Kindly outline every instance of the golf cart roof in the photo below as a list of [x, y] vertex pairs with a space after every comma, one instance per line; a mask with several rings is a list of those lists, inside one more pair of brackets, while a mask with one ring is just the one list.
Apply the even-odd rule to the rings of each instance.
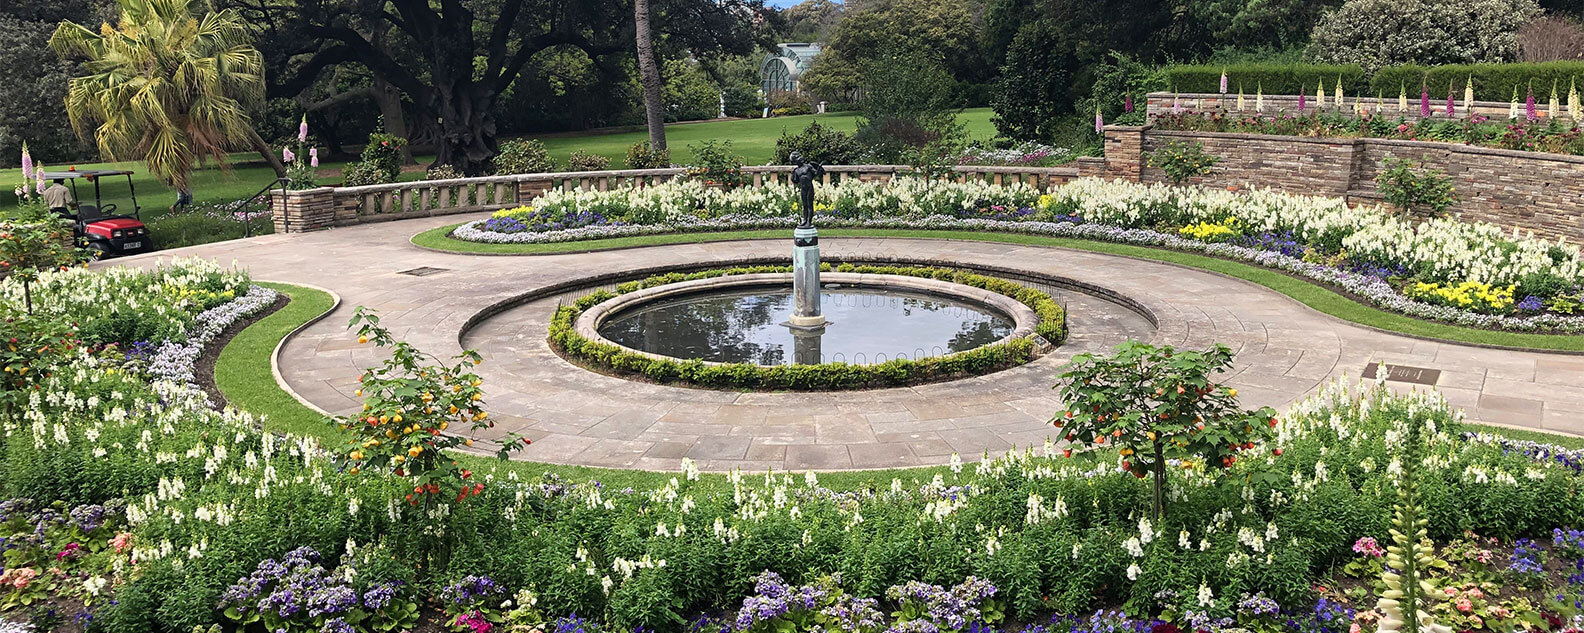
[[110, 176], [129, 176], [135, 173], [128, 170], [85, 169], [87, 170], [51, 171], [45, 173], [45, 179], [49, 180], [58, 179], [71, 179], [81, 177], [98, 178]]

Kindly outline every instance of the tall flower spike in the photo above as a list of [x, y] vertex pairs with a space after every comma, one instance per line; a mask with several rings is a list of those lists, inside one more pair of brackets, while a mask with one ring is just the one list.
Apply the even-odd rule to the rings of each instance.
[[1096, 134], [1101, 134], [1103, 131], [1104, 123], [1102, 113], [1099, 107], [1097, 105], [1094, 122]]
[[1445, 106], [1445, 116], [1452, 117], [1456, 115], [1453, 86], [1452, 81], [1449, 81], [1448, 93]]
[[1335, 88], [1335, 104], [1339, 110], [1344, 104], [1344, 95], [1341, 76], [1339, 74]]
[[1317, 84], [1316, 101], [1316, 106], [1318, 110], [1323, 110], [1326, 105], [1326, 94], [1323, 80]]
[[1474, 103], [1475, 97], [1472, 76], [1470, 75], [1466, 81], [1464, 93], [1464, 108], [1467, 115], [1472, 116], [1474, 112]]
[[1400, 83], [1400, 93], [1398, 99], [1398, 110], [1399, 114], [1405, 114], [1407, 111], [1407, 101], [1405, 85]]
[[1509, 120], [1516, 120], [1519, 115], [1518, 92], [1515, 85], [1514, 87], [1509, 109]]
[[1257, 91], [1255, 107], [1256, 112], [1263, 112], [1264, 98], [1262, 88], [1262, 81], [1257, 84]]
[[1134, 110], [1134, 104], [1133, 99], [1131, 93], [1125, 94], [1124, 107], [1124, 112], [1128, 113], [1132, 113]]
[[33, 161], [27, 144], [24, 140], [22, 144], [21, 161], [21, 171], [25, 179], [27, 175], [33, 173], [34, 169]]
[[298, 131], [298, 138], [299, 142], [306, 142], [308, 134], [308, 125], [306, 119], [306, 115], [303, 115], [302, 119], [301, 119]]
[[1525, 114], [1527, 121], [1532, 123], [1538, 119], [1536, 100], [1531, 81], [1529, 85], [1525, 102]]
[[1548, 102], [1546, 117], [1553, 120], [1558, 116], [1559, 106], [1558, 85], [1557, 80], [1554, 80], [1550, 98]]
[[1430, 99], [1428, 93], [1427, 85], [1422, 83], [1420, 102], [1420, 118], [1429, 118], [1431, 115]]
[[1236, 105], [1237, 111], [1241, 112], [1245, 110], [1245, 98], [1243, 89], [1240, 83]]
[[1567, 110], [1570, 117], [1576, 122], [1580, 121], [1582, 115], [1584, 117], [1584, 107], [1581, 107], [1579, 94], [1576, 83], [1576, 79], [1570, 79], [1570, 87], [1567, 105]]
[[1226, 94], [1228, 91], [1228, 77], [1224, 68], [1220, 76], [1219, 83], [1219, 89], [1221, 94]]
[[1298, 110], [1301, 115], [1306, 109], [1306, 99], [1303, 87], [1300, 87], [1300, 92], [1298, 96]]

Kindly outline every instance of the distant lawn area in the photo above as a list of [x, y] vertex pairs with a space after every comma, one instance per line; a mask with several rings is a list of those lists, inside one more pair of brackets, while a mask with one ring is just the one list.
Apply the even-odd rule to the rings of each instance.
[[[685, 163], [693, 157], [687, 146], [707, 139], [731, 140], [736, 152], [750, 165], [769, 163], [774, 153], [775, 143], [783, 130], [798, 132], [814, 121], [845, 131], [855, 130], [859, 114], [854, 112], [830, 114], [672, 124], [667, 126], [667, 138], [674, 163]], [[211, 163], [194, 174], [193, 192], [196, 203], [213, 203], [234, 201], [255, 193], [274, 179], [274, 174], [252, 153], [236, 153], [229, 171]], [[647, 138], [647, 133], [640, 128], [629, 131], [598, 133], [558, 133], [524, 138], [541, 138], [558, 164], [563, 167], [572, 151], [579, 149], [609, 158], [612, 170], [624, 168], [627, 147]], [[140, 162], [99, 163], [58, 163], [45, 156], [37, 156], [50, 171], [59, 170], [75, 165], [79, 168], [127, 169], [137, 172], [132, 181], [147, 220], [164, 214], [175, 198], [175, 191], [149, 178]], [[972, 139], [989, 139], [996, 135], [989, 108], [967, 109], [960, 115]], [[0, 170], [0, 205], [14, 201], [10, 189], [23, 178], [18, 168]], [[105, 202], [113, 202], [128, 198], [124, 180], [106, 182], [102, 185]], [[345, 162], [324, 161], [320, 170], [343, 169]], [[92, 187], [79, 183], [79, 195], [91, 198]], [[422, 174], [412, 172], [403, 174], [403, 180], [418, 180]], [[426, 166], [434, 156], [419, 156], [417, 161]], [[326, 182], [335, 183], [339, 178], [326, 178]]]

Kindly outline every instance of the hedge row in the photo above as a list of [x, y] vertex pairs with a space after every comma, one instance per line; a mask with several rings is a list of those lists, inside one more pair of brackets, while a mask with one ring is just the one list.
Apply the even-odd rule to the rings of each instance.
[[[841, 363], [765, 366], [744, 363], [708, 365], [698, 360], [659, 359], [609, 344], [592, 341], [576, 333], [573, 323], [584, 310], [619, 295], [659, 285], [732, 275], [791, 272], [790, 266], [754, 266], [661, 275], [619, 285], [615, 293], [601, 289], [556, 310], [549, 328], [549, 341], [562, 353], [589, 364], [621, 373], [636, 374], [661, 383], [682, 383], [715, 388], [781, 390], [822, 390], [898, 386], [965, 375], [978, 375], [1025, 363], [1033, 358], [1033, 341], [1026, 337], [953, 355], [912, 360], [902, 359], [868, 365]], [[1048, 294], [1013, 282], [984, 275], [944, 268], [840, 264], [833, 269], [827, 262], [820, 267], [827, 271], [913, 276], [952, 282], [984, 289], [1013, 298], [1033, 309], [1039, 318], [1034, 332], [1057, 345], [1066, 337], [1066, 311]]]
[[1385, 68], [1378, 72], [1374, 79], [1372, 92], [1395, 96], [1405, 89], [1412, 96], [1417, 96], [1422, 82], [1433, 97], [1444, 98], [1449, 88], [1461, 100], [1466, 82], [1473, 78], [1476, 99], [1490, 101], [1508, 101], [1513, 97], [1515, 89], [1519, 99], [1523, 99], [1531, 83], [1537, 100], [1541, 105], [1549, 99], [1554, 84], [1560, 100], [1565, 102], [1571, 82], [1576, 79], [1584, 84], [1584, 62], [1570, 61], [1555, 61], [1538, 63], [1451, 65], [1428, 67], [1414, 65]]
[[1462, 99], [1465, 82], [1473, 78], [1477, 100], [1506, 101], [1512, 98], [1515, 88], [1521, 100], [1532, 82], [1537, 100], [1543, 103], [1548, 99], [1554, 84], [1560, 99], [1564, 100], [1574, 78], [1584, 84], [1584, 61], [1554, 61], [1537, 63], [1447, 65], [1430, 67], [1411, 65], [1383, 68], [1370, 78], [1356, 65], [1281, 64], [1256, 64], [1175, 66], [1166, 69], [1169, 90], [1185, 93], [1218, 93], [1221, 73], [1227, 73], [1229, 94], [1241, 89], [1250, 96], [1261, 90], [1266, 94], [1313, 94], [1322, 81], [1328, 94], [1332, 93], [1339, 79], [1347, 95], [1395, 97], [1405, 89], [1411, 97], [1418, 95], [1422, 83], [1434, 98], [1444, 98], [1449, 88], [1458, 99]]
[[1356, 65], [1293, 64], [1240, 64], [1221, 66], [1200, 65], [1196, 66], [1174, 66], [1166, 69], [1169, 90], [1184, 93], [1218, 93], [1220, 78], [1224, 71], [1228, 78], [1228, 92], [1234, 94], [1241, 90], [1251, 96], [1261, 90], [1268, 95], [1297, 94], [1301, 88], [1305, 94], [1313, 94], [1323, 81], [1327, 94], [1331, 94], [1340, 79], [1347, 94], [1357, 95], [1368, 86], [1368, 79], [1363, 69]]

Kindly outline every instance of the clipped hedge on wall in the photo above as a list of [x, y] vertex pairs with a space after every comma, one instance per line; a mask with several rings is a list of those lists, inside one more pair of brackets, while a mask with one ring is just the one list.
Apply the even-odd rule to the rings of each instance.
[[1559, 98], [1565, 102], [1571, 82], [1576, 78], [1584, 91], [1584, 62], [1572, 61], [1554, 61], [1534, 63], [1447, 65], [1430, 67], [1411, 65], [1383, 68], [1373, 78], [1370, 93], [1394, 97], [1405, 88], [1410, 96], [1418, 96], [1422, 81], [1433, 98], [1445, 98], [1449, 84], [1457, 99], [1462, 100], [1465, 82], [1473, 78], [1476, 99], [1490, 101], [1509, 101], [1516, 89], [1519, 100], [1523, 99], [1532, 80], [1536, 99], [1542, 104], [1549, 98], [1554, 81]]
[[1369, 84], [1363, 69], [1356, 65], [1327, 65], [1290, 63], [1276, 64], [1187, 65], [1170, 67], [1165, 70], [1170, 91], [1183, 93], [1218, 93], [1221, 73], [1225, 72], [1228, 78], [1228, 93], [1235, 94], [1241, 89], [1248, 95], [1253, 95], [1260, 89], [1266, 94], [1298, 94], [1301, 87], [1306, 94], [1313, 94], [1323, 80], [1328, 95], [1333, 91], [1339, 78], [1347, 94], [1359, 95]]
[[[574, 324], [583, 311], [616, 296], [660, 285], [732, 275], [791, 272], [791, 266], [753, 266], [661, 275], [619, 285], [615, 292], [598, 290], [556, 310], [549, 327], [549, 342], [558, 352], [589, 365], [622, 374], [639, 375], [659, 383], [679, 383], [716, 388], [754, 390], [825, 390], [900, 386], [964, 376], [984, 374], [1026, 363], [1034, 357], [1033, 340], [1021, 338], [956, 354], [912, 360], [902, 359], [868, 365], [841, 363], [765, 366], [744, 363], [711, 365], [698, 360], [679, 360], [653, 357], [610, 344], [590, 340], [576, 333]], [[1066, 337], [1066, 314], [1060, 303], [1044, 292], [1003, 279], [946, 268], [841, 264], [833, 268], [827, 263], [820, 268], [829, 271], [921, 277], [962, 284], [1008, 296], [1031, 308], [1039, 318], [1034, 332], [1056, 345]]]

